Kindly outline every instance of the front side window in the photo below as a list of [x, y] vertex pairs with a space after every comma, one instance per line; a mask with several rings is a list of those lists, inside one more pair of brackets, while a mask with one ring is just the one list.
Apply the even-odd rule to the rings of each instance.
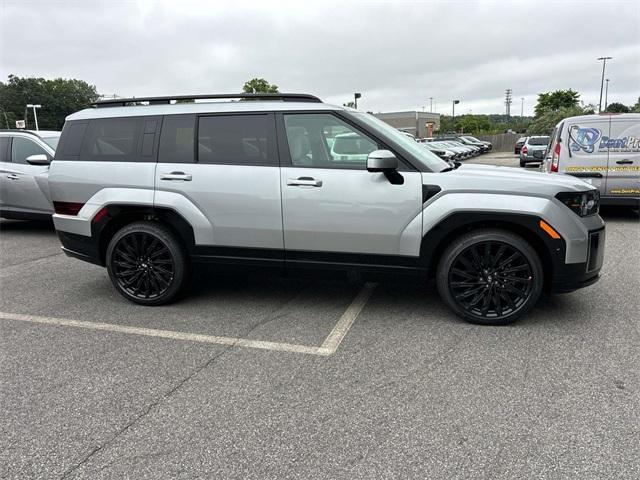
[[289, 114], [284, 117], [287, 138], [292, 165], [298, 167], [366, 169], [368, 154], [381, 148], [376, 142], [352, 126], [331, 114], [319, 113], [315, 114]]
[[11, 154], [12, 163], [27, 164], [27, 158], [32, 155], [39, 155], [43, 154], [49, 156], [46, 151], [32, 140], [21, 137], [14, 137], [12, 141]]
[[208, 164], [269, 166], [276, 165], [277, 161], [275, 150], [275, 138], [273, 118], [271, 115], [255, 114], [247, 115], [220, 115], [200, 117], [198, 123], [198, 162]]
[[136, 161], [138, 157], [138, 143], [141, 133], [143, 122], [143, 117], [124, 117], [120, 118], [95, 119], [90, 121], [84, 139], [81, 150], [81, 156], [83, 160], [115, 161]]

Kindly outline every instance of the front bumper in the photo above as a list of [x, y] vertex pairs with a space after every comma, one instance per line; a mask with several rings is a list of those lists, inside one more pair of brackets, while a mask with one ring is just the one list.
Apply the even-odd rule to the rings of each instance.
[[554, 265], [554, 270], [550, 288], [551, 293], [568, 293], [593, 284], [599, 280], [599, 273], [602, 267], [604, 258], [605, 232], [605, 228], [589, 231], [589, 236], [588, 253], [586, 262], [571, 264], [558, 264]]

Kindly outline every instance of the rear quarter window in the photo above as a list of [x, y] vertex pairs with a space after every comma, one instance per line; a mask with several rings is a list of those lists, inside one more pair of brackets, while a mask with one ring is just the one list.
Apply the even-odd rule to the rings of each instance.
[[81, 159], [85, 161], [138, 161], [138, 145], [143, 127], [143, 117], [126, 117], [124, 118], [111, 118], [90, 120], [85, 134], [80, 153]]

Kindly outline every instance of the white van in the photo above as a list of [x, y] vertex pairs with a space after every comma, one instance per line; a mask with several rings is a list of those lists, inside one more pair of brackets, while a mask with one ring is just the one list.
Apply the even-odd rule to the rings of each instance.
[[546, 158], [541, 167], [542, 172], [553, 173], [564, 173], [581, 178], [595, 186], [600, 190], [602, 204], [640, 206], [640, 114], [622, 114], [604, 113], [597, 115], [587, 115], [566, 118], [557, 124], [551, 136]]

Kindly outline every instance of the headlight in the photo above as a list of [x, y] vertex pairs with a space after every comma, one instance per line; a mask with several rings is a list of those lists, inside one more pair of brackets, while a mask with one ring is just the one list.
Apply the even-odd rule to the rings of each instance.
[[600, 195], [598, 190], [596, 189], [583, 192], [560, 192], [555, 197], [581, 217], [597, 214], [599, 211]]

